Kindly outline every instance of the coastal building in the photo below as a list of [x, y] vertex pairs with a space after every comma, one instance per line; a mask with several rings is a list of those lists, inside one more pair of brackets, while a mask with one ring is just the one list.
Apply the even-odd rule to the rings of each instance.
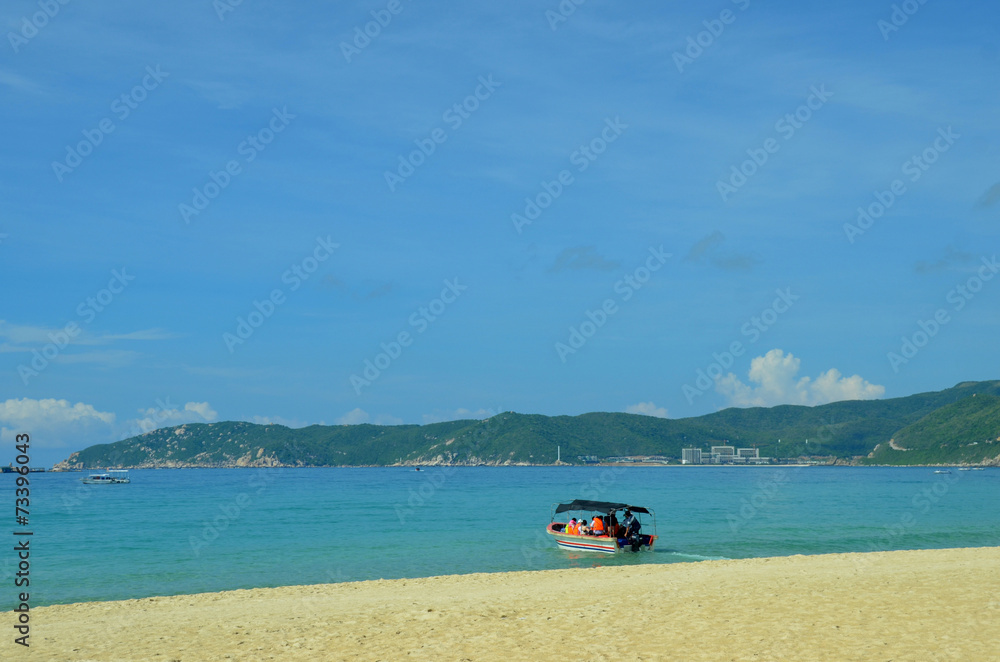
[[724, 445], [722, 446], [711, 446], [711, 462], [714, 464], [732, 464], [736, 455], [736, 450], [733, 446]]
[[702, 450], [695, 448], [689, 448], [687, 449], [682, 449], [682, 464], [702, 464]]

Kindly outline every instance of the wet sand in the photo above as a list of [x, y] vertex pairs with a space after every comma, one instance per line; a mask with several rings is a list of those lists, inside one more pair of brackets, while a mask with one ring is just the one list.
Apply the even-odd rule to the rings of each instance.
[[771, 661], [987, 661], [1000, 659], [1000, 547], [791, 557], [693, 563], [471, 575], [248, 590], [31, 609], [31, 650], [13, 644], [13, 613], [3, 614], [0, 659], [133, 661], [260, 660], [586, 660]]

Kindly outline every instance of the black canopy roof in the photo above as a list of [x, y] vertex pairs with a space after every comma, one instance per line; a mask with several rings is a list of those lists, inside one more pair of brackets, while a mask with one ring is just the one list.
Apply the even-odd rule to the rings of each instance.
[[571, 502], [558, 504], [554, 513], [559, 513], [578, 510], [599, 512], [605, 514], [611, 513], [611, 511], [628, 509], [633, 512], [642, 513], [650, 513], [646, 508], [620, 503], [586, 500], [575, 500]]

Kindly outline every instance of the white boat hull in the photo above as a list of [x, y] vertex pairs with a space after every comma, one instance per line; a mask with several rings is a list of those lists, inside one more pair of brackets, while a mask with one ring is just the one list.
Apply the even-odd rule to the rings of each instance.
[[[614, 554], [625, 551], [632, 551], [629, 545], [623, 548], [618, 546], [617, 539], [604, 536], [576, 535], [563, 533], [554, 529], [551, 523], [547, 529], [547, 533], [553, 537], [560, 548], [576, 551], [585, 551], [609, 554]], [[641, 546], [639, 550], [652, 550], [657, 536], [648, 536], [650, 544]]]

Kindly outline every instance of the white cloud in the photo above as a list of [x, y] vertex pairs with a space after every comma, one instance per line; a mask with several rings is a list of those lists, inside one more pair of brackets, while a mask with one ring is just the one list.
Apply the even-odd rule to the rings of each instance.
[[654, 403], [650, 401], [651, 402], [642, 402], [628, 406], [625, 410], [626, 413], [643, 415], [661, 418], [668, 418], [668, 413], [666, 408], [660, 407], [656, 407]]
[[189, 402], [185, 404], [184, 411], [193, 412], [197, 414], [207, 421], [214, 421], [218, 416], [217, 412], [211, 408], [208, 402]]
[[59, 448], [68, 446], [67, 441], [71, 441], [78, 446], [78, 439], [88, 437], [108, 438], [115, 422], [115, 413], [97, 411], [92, 405], [80, 402], [73, 404], [64, 399], [24, 399], [9, 399], [0, 403], [0, 442], [13, 442], [17, 434], [28, 433], [31, 437], [31, 443], [41, 448]]
[[8, 351], [17, 351], [30, 350], [33, 346], [54, 343], [61, 345], [67, 342], [74, 345], [106, 345], [122, 340], [163, 340], [179, 337], [178, 335], [159, 328], [152, 328], [119, 334], [91, 334], [77, 321], [75, 335], [70, 336], [65, 327], [48, 327], [13, 324], [0, 319], [0, 337], [9, 340]]
[[127, 429], [118, 436], [127, 437], [134, 436], [160, 428], [196, 422], [214, 422], [218, 416], [217, 412], [206, 402], [188, 402], [181, 408], [171, 403], [168, 396], [165, 403], [157, 399], [155, 407], [147, 408], [138, 410], [141, 417], [127, 421]]
[[336, 420], [336, 423], [340, 425], [354, 425], [368, 422], [370, 418], [369, 414], [360, 408], [355, 408], [355, 409], [345, 414]]
[[727, 397], [731, 406], [744, 407], [760, 406], [765, 407], [783, 404], [818, 405], [836, 401], [876, 399], [884, 395], [885, 387], [868, 382], [858, 375], [844, 378], [838, 370], [830, 369], [814, 379], [807, 377], [797, 378], [801, 361], [790, 353], [786, 355], [781, 349], [773, 349], [765, 355], [753, 358], [748, 376], [751, 385], [745, 384], [732, 373], [716, 381], [716, 391]]

